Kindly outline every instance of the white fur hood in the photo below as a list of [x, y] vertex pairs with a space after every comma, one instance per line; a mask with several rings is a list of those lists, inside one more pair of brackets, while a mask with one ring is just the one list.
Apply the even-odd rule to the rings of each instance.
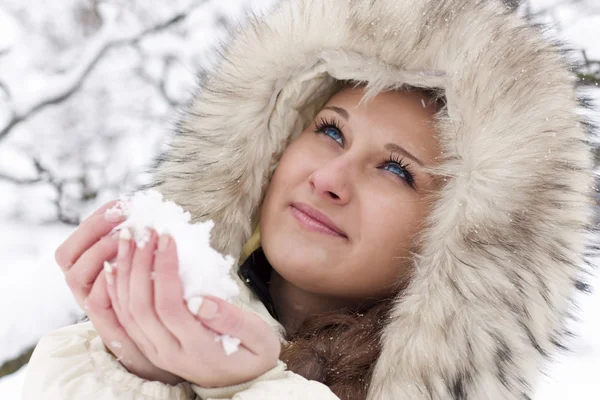
[[581, 272], [592, 218], [593, 178], [588, 123], [581, 117], [573, 73], [558, 47], [542, 39], [540, 32], [515, 16], [495, 0], [285, 0], [265, 17], [253, 19], [233, 35], [216, 67], [204, 75], [196, 98], [184, 112], [169, 150], [158, 159], [153, 186], [191, 212], [195, 221], [211, 218], [217, 223], [212, 244], [225, 253], [237, 255], [250, 235], [265, 188], [285, 146], [332, 94], [334, 79], [366, 80], [374, 90], [403, 84], [444, 88], [447, 100], [447, 115], [438, 121], [444, 161], [439, 171], [446, 181], [428, 221], [424, 251], [415, 261], [412, 282], [395, 302], [393, 314], [382, 336], [382, 352], [371, 382], [368, 399], [531, 399], [543, 364], [563, 342], [565, 319]]

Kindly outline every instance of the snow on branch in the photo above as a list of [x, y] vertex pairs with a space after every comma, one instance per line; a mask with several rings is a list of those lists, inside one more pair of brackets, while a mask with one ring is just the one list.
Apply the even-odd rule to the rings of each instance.
[[167, 20], [153, 26], [137, 31], [125, 32], [117, 26], [114, 20], [108, 20], [83, 52], [80, 63], [66, 73], [56, 76], [52, 76], [50, 80], [46, 79], [39, 79], [43, 83], [34, 89], [18, 94], [5, 85], [4, 90], [13, 102], [13, 114], [6, 125], [0, 129], [0, 140], [7, 136], [15, 126], [50, 105], [60, 103], [77, 91], [98, 62], [109, 49], [119, 46], [135, 44], [145, 36], [164, 30], [182, 21], [197, 5], [195, 5], [176, 14]]

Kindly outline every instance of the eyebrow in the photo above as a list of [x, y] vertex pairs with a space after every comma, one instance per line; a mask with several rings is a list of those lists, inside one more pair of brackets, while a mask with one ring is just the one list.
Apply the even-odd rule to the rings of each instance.
[[[408, 151], [402, 147], [394, 143], [388, 143], [383, 147], [387, 151], [394, 152], [402, 154], [402, 155], [411, 159], [416, 162], [419, 166], [424, 167], [424, 164], [416, 157]], [[334, 111], [344, 118], [344, 119], [348, 120], [350, 119], [349, 114], [345, 109], [339, 107], [333, 106], [327, 106], [322, 109], [328, 109]]]
[[344, 109], [339, 107], [333, 106], [325, 106], [327, 107], [323, 107], [323, 109], [328, 109], [332, 110], [336, 112], [344, 118], [344, 119], [349, 120], [350, 117], [349, 116], [348, 112]]
[[408, 151], [402, 147], [396, 144], [392, 143], [387, 143], [384, 147], [384, 149], [388, 151], [393, 152], [399, 153], [411, 159], [416, 162], [419, 166], [424, 167], [423, 163], [416, 157]]

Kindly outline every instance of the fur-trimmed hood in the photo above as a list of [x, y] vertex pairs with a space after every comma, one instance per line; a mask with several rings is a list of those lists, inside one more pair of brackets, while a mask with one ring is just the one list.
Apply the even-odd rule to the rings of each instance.
[[169, 150], [161, 156], [154, 172], [153, 186], [191, 212], [194, 221], [214, 219], [213, 245], [224, 253], [238, 255], [244, 242], [250, 237], [268, 181], [289, 139], [298, 134], [335, 90], [335, 79], [367, 80], [369, 89], [378, 90], [403, 84], [444, 89], [447, 101], [447, 115], [438, 121], [444, 160], [439, 171], [446, 181], [427, 223], [423, 252], [415, 259], [412, 281], [395, 302], [392, 316], [382, 336], [382, 352], [373, 374], [368, 398], [375, 400], [420, 399], [527, 399], [532, 396], [543, 362], [560, 346], [571, 297], [579, 278], [592, 214], [592, 158], [584, 121], [579, 112], [573, 72], [557, 46], [544, 40], [538, 30], [510, 13], [496, 0], [285, 0], [265, 17], [250, 19], [245, 27], [234, 33], [218, 64], [204, 76], [197, 96], [184, 112]]

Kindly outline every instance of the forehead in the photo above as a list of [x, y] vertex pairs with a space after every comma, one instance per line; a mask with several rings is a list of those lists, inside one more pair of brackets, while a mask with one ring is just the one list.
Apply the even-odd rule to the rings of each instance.
[[347, 87], [338, 92], [328, 101], [326, 105], [330, 105], [338, 103], [342, 103], [352, 107], [352, 111], [373, 114], [391, 112], [395, 114], [403, 110], [421, 118], [432, 119], [436, 111], [436, 104], [427, 93], [418, 91], [392, 90], [382, 92], [371, 98], [359, 105], [360, 102], [365, 92], [363, 87], [359, 87], [355, 88]]
[[397, 90], [383, 92], [360, 104], [365, 89], [360, 88], [345, 88], [333, 96], [324, 107], [331, 106], [343, 108], [348, 114], [348, 120], [342, 120], [355, 134], [369, 134], [375, 141], [379, 139], [396, 143], [406, 148], [426, 163], [431, 163], [440, 151], [438, 141], [436, 137], [435, 116], [437, 106], [427, 94], [416, 91], [403, 91]]

